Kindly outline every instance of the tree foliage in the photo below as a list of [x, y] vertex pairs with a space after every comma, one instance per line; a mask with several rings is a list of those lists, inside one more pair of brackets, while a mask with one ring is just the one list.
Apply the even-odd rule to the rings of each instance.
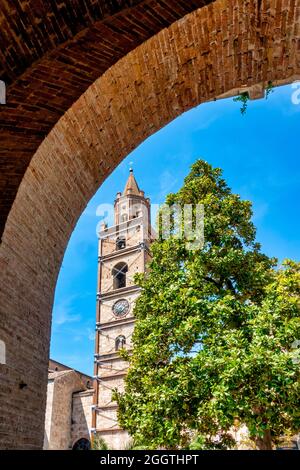
[[92, 447], [91, 445], [92, 450], [109, 450], [108, 446], [104, 439], [98, 435], [96, 435], [95, 437], [94, 435], [92, 442]]
[[114, 392], [119, 406], [119, 422], [131, 435], [136, 443], [152, 448], [228, 448], [235, 444], [229, 430], [237, 422], [246, 425], [252, 438], [260, 448], [270, 448], [285, 431], [297, 431], [300, 425], [299, 404], [299, 365], [293, 345], [300, 337], [299, 302], [300, 280], [300, 264], [286, 260], [281, 268], [276, 268], [276, 259], [265, 256], [255, 239], [256, 231], [251, 219], [252, 215], [251, 203], [232, 193], [223, 178], [221, 170], [199, 160], [194, 164], [181, 189], [167, 197], [167, 205], [204, 204], [205, 209], [204, 246], [201, 250], [188, 250], [186, 241], [172, 236], [165, 240], [160, 238], [152, 244], [152, 260], [146, 275], [137, 275], [136, 280], [141, 288], [141, 294], [136, 303], [134, 313], [136, 317], [132, 354], [121, 352], [131, 362], [123, 393]]

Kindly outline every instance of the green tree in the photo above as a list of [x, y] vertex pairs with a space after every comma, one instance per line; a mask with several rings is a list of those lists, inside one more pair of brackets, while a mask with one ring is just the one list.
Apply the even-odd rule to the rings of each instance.
[[288, 260], [280, 269], [276, 269], [276, 259], [271, 259], [262, 253], [255, 239], [255, 228], [251, 220], [252, 215], [251, 204], [232, 193], [223, 178], [221, 170], [199, 160], [194, 164], [181, 189], [167, 197], [167, 205], [205, 204], [205, 244], [201, 250], [188, 250], [186, 240], [172, 236], [165, 240], [159, 238], [152, 246], [152, 260], [146, 275], [139, 275], [135, 278], [142, 290], [135, 307], [136, 324], [133, 336], [134, 349], [130, 356], [124, 350], [121, 354], [131, 362], [123, 393], [114, 392], [119, 406], [119, 422], [131, 435], [136, 443], [152, 448], [227, 448], [235, 444], [228, 430], [237, 422], [247, 425], [251, 438], [260, 449], [270, 449], [283, 432], [299, 430], [299, 363], [294, 341], [300, 337], [299, 303], [300, 265]]
[[108, 446], [104, 439], [98, 435], [96, 435], [95, 437], [94, 435], [92, 442], [92, 447], [91, 445], [92, 450], [109, 450]]

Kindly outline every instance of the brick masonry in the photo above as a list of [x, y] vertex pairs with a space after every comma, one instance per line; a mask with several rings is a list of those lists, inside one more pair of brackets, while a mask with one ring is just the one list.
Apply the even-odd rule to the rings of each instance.
[[[1, 308], [0, 325], [1, 337], [7, 345], [7, 365], [0, 365], [1, 379], [0, 395], [1, 403], [0, 448], [42, 448], [52, 302], [58, 273], [67, 242], [79, 216], [98, 187], [124, 157], [141, 142], [180, 114], [200, 103], [239, 90], [263, 84], [271, 79], [275, 84], [288, 83], [300, 77], [300, 0], [217, 0], [208, 6], [192, 12], [148, 40], [117, 62], [90, 86], [57, 123], [36, 151], [24, 176], [7, 221], [0, 250], [1, 283], [0, 302]], [[52, 103], [50, 94], [47, 99]]]
[[28, 0], [0, 1], [0, 77], [7, 85], [7, 106], [0, 106], [0, 195], [0, 234], [2, 234], [6, 217], [13, 201], [19, 185], [32, 156], [44, 138], [62, 115], [89, 86], [110, 67], [130, 51], [161, 30], [190, 12], [213, 0], [65, 0], [58, 1]]

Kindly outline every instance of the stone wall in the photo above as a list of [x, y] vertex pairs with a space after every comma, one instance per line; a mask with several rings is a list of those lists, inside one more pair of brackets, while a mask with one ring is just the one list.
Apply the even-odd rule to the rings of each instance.
[[101, 292], [106, 293], [113, 290], [113, 280], [114, 278], [113, 273], [113, 269], [120, 261], [126, 263], [128, 267], [128, 270], [126, 274], [126, 287], [130, 287], [135, 285], [134, 280], [134, 276], [136, 273], [143, 272], [144, 268], [144, 259], [137, 250], [132, 252], [127, 254], [128, 255], [121, 254], [113, 259], [105, 260], [102, 261], [102, 279]]
[[48, 379], [47, 392], [46, 408], [45, 419], [45, 427], [44, 440], [43, 449], [46, 450], [50, 448], [51, 431], [52, 417], [53, 404], [54, 386], [54, 379], [50, 379], [49, 381]]
[[[126, 362], [119, 358], [113, 361], [113, 368], [123, 370], [123, 374], [118, 374], [117, 370], [111, 371], [107, 370], [106, 374], [102, 371], [101, 375], [103, 379], [107, 374], [107, 379], [99, 383], [98, 390], [98, 405], [101, 409], [101, 415], [97, 415], [97, 429], [100, 431], [99, 434], [105, 441], [109, 449], [115, 449], [122, 450], [130, 440], [128, 433], [120, 428], [117, 421], [117, 406], [116, 402], [112, 401], [112, 389], [116, 389], [120, 392], [124, 392], [124, 370], [128, 365]], [[111, 373], [115, 374], [113, 377]]]
[[[44, 450], [62, 450], [69, 449], [72, 443], [71, 430], [71, 426], [73, 399], [73, 393], [85, 388], [78, 374], [74, 370], [55, 372], [49, 375], [47, 395], [47, 401], [45, 427]], [[77, 419], [80, 423], [81, 417]]]
[[72, 414], [71, 437], [70, 447], [72, 448], [73, 446], [79, 439], [84, 438], [90, 440], [90, 432], [92, 420], [92, 414], [91, 407], [93, 403], [93, 390], [88, 390], [81, 392], [73, 393]]

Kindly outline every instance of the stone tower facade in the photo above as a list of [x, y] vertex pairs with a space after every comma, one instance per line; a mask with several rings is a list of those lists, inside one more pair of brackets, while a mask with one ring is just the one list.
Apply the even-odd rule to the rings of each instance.
[[130, 438], [127, 433], [119, 427], [117, 419], [117, 405], [112, 400], [112, 390], [116, 388], [122, 391], [124, 386], [124, 379], [128, 365], [126, 361], [120, 357], [118, 351], [122, 348], [130, 349], [134, 323], [133, 309], [135, 301], [139, 294], [139, 287], [134, 284], [134, 274], [145, 271], [146, 264], [149, 258], [149, 245], [152, 239], [152, 233], [150, 215], [150, 201], [139, 188], [131, 169], [123, 193], [117, 193], [114, 205], [114, 226], [108, 227], [103, 223], [99, 236], [98, 267], [96, 329], [94, 379], [95, 396], [92, 414], [92, 432], [104, 439], [110, 449], [123, 449]]

